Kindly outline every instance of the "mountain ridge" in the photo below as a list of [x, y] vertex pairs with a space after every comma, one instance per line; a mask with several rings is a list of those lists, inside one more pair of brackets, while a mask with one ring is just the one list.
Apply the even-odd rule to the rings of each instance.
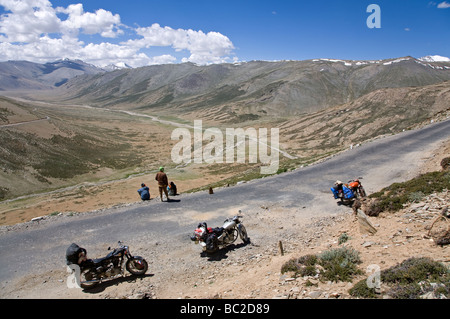
[[0, 62], [0, 91], [31, 90], [48, 90], [53, 89], [62, 85], [72, 78], [84, 74], [95, 74], [103, 71], [93, 65], [77, 60], [61, 59], [56, 61], [43, 64], [35, 63], [27, 61], [12, 61]]
[[231, 122], [247, 114], [252, 114], [258, 117], [273, 116], [294, 116], [349, 102], [369, 93], [382, 88], [412, 87], [442, 83], [450, 80], [450, 62], [424, 62], [411, 57], [398, 58], [374, 61], [358, 61], [327, 59], [316, 59], [300, 61], [279, 61], [275, 62], [255, 61], [237, 64], [217, 64], [206, 66], [198, 66], [191, 63], [171, 65], [150, 66], [133, 69], [124, 69], [111, 72], [92, 75], [82, 75], [71, 79], [57, 89], [58, 98], [77, 103], [89, 103], [94, 106], [138, 110], [144, 112], [175, 113], [191, 118], [202, 112], [211, 111], [222, 112]]

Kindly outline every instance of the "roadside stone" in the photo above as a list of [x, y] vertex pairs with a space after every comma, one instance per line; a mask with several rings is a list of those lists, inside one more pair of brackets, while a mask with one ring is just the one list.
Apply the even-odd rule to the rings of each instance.
[[308, 296], [314, 299], [320, 298], [319, 297], [322, 295], [322, 291], [318, 290], [317, 291], [313, 291], [308, 293]]
[[437, 299], [433, 292], [432, 291], [427, 293], [426, 293], [420, 296], [421, 299]]
[[329, 294], [329, 298], [331, 298], [338, 299], [341, 295], [341, 293], [337, 292], [333, 292]]
[[366, 248], [370, 247], [375, 243], [371, 242], [367, 241], [368, 242], [364, 242], [362, 245], [362, 247]]
[[368, 218], [362, 211], [358, 210], [357, 212], [357, 216], [360, 227], [360, 231], [364, 234], [374, 234], [378, 231], [377, 230], [372, 224]]
[[280, 294], [275, 296], [271, 299], [289, 299], [289, 296], [288, 295]]

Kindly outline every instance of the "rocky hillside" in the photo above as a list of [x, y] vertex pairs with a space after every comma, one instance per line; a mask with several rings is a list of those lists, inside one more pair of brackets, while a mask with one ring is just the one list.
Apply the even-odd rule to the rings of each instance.
[[344, 146], [348, 147], [382, 135], [398, 133], [435, 120], [447, 118], [450, 114], [450, 107], [448, 103], [450, 99], [450, 82], [446, 82], [438, 84], [420, 87], [394, 88], [379, 89], [350, 102], [296, 118], [291, 119], [279, 125], [280, 131], [284, 132], [283, 137], [284, 142], [296, 141], [296, 149], [289, 150], [295, 154], [295, 152], [314, 149], [318, 152], [335, 149]]
[[0, 62], [0, 91], [17, 90], [38, 90], [51, 89], [60, 86], [73, 77], [84, 74], [94, 74], [104, 71], [96, 67], [78, 60], [74, 61], [66, 59], [48, 63], [42, 64], [25, 61], [14, 61]]

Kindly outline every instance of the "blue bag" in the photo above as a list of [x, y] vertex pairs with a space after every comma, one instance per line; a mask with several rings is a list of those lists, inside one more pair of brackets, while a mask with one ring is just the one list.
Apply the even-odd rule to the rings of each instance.
[[354, 197], [354, 195], [352, 191], [348, 188], [344, 186], [343, 187], [344, 196], [346, 199], [350, 199]]

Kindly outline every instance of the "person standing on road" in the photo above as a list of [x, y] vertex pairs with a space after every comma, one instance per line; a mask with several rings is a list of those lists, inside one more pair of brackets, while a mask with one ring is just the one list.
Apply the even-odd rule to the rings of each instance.
[[149, 189], [143, 182], [141, 185], [141, 188], [137, 191], [141, 197], [141, 198], [143, 201], [151, 199], [150, 198], [150, 194]]
[[165, 194], [167, 199], [167, 202], [171, 201], [170, 200], [168, 196], [167, 185], [168, 187], [168, 179], [166, 173], [164, 173], [164, 168], [160, 166], [159, 171], [156, 175], [155, 179], [158, 183], [160, 198], [162, 202], [163, 200], [163, 195], [162, 197], [163, 190]]

